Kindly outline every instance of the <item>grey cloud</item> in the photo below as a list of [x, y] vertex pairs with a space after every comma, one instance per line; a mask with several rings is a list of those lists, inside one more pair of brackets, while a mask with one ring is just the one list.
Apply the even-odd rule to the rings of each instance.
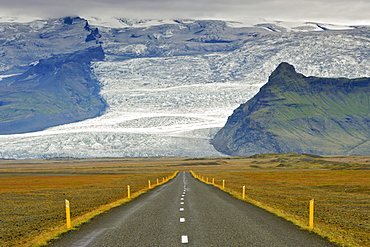
[[360, 0], [244, 0], [134, 0], [66, 0], [62, 1], [48, 0], [2, 0], [0, 14], [19, 15], [30, 15], [42, 17], [60, 17], [69, 15], [96, 16], [109, 16], [139, 18], [157, 18], [161, 19], [180, 18], [217, 18], [228, 19], [261, 18], [280, 20], [329, 21], [348, 23], [359, 22], [370, 23], [370, 2]]

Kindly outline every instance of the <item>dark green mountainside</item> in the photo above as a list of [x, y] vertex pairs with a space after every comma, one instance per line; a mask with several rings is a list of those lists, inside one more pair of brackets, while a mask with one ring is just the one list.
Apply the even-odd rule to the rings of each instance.
[[38, 64], [32, 67], [24, 73], [17, 76], [10, 77], [2, 80], [0, 84], [0, 134], [11, 134], [29, 132], [41, 130], [52, 126], [79, 121], [100, 115], [106, 109], [106, 102], [99, 96], [100, 87], [99, 83], [92, 74], [90, 66], [92, 61], [104, 59], [104, 53], [101, 47], [97, 46], [69, 54], [58, 55], [47, 59], [40, 60]]
[[229, 118], [226, 124], [215, 136], [212, 143], [218, 151], [231, 155], [249, 155], [263, 153], [285, 153], [290, 152], [320, 154], [370, 154], [370, 78], [358, 78], [360, 79], [306, 77], [296, 72], [293, 66], [283, 62], [271, 75], [268, 81], [253, 98], [246, 103], [239, 106]]

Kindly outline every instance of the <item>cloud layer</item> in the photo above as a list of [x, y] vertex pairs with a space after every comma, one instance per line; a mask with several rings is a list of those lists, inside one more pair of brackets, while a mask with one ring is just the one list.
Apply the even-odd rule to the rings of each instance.
[[170, 19], [177, 18], [199, 18], [220, 19], [239, 20], [255, 18], [263, 18], [271, 20], [280, 20], [315, 21], [350, 24], [370, 24], [370, 1], [364, 0], [227, 0], [125, 0], [66, 0], [62, 1], [50, 0], [2, 0], [0, 12], [0, 15], [26, 16], [43, 17], [60, 17], [73, 15], [80, 16], [101, 16], [139, 18]]

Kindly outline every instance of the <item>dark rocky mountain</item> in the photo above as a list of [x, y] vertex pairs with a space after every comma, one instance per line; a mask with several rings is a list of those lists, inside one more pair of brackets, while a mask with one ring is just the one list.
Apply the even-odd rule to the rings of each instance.
[[91, 72], [90, 62], [104, 60], [104, 53], [101, 47], [94, 47], [68, 54], [57, 55], [50, 58], [41, 60], [24, 73], [3, 79], [0, 83], [0, 134], [9, 134], [30, 132], [44, 129], [52, 126], [79, 121], [98, 116], [105, 110], [106, 106], [105, 101], [99, 96], [100, 85]]
[[296, 72], [294, 66], [282, 62], [270, 76], [268, 81], [252, 99], [238, 107], [228, 119], [227, 123], [215, 136], [212, 143], [218, 151], [231, 155], [248, 155], [264, 153], [285, 153], [290, 152], [320, 154], [369, 154], [370, 146], [370, 78], [361, 78], [357, 79], [308, 77]]

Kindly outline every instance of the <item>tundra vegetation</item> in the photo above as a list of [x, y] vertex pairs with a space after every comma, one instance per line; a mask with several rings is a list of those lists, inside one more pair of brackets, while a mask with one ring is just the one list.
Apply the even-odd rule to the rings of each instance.
[[370, 222], [368, 216], [370, 212], [370, 183], [370, 156], [319, 156], [295, 154], [267, 154], [247, 157], [187, 158], [144, 158], [76, 159], [20, 160], [0, 160], [0, 242], [0, 246], [38, 246], [46, 244], [48, 240], [67, 230], [65, 224], [65, 210], [64, 199], [71, 201], [72, 225], [76, 227], [96, 215], [128, 201], [127, 196], [127, 185], [131, 186], [133, 197], [147, 191], [149, 179], [154, 185], [164, 177], [172, 175], [176, 171], [193, 171], [197, 174], [209, 178], [210, 183], [214, 177], [217, 185], [222, 185], [222, 179], [226, 181], [226, 191], [236, 197], [241, 198], [242, 186], [246, 186], [246, 200], [264, 208], [295, 223], [303, 228], [308, 229], [308, 201], [315, 198], [315, 227], [313, 231], [344, 246], [370, 246]]

